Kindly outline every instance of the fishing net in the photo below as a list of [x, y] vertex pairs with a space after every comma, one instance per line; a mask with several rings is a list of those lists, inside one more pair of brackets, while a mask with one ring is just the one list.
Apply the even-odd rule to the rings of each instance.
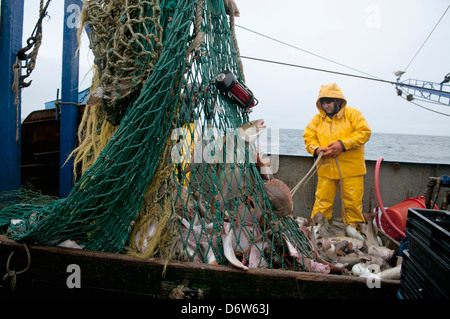
[[[227, 248], [232, 247], [233, 253], [242, 265], [299, 270], [305, 269], [305, 260], [313, 259], [308, 241], [291, 214], [278, 214], [270, 200], [268, 181], [263, 179], [255, 157], [257, 144], [245, 140], [245, 136], [239, 128], [249, 123], [249, 113], [215, 90], [213, 80], [222, 70], [231, 70], [240, 82], [244, 81], [234, 30], [234, 8], [231, 0], [163, 0], [159, 1], [129, 0], [90, 0], [83, 4], [83, 20], [91, 29], [90, 44], [95, 56], [96, 73], [91, 88], [91, 94], [79, 133], [80, 145], [73, 154], [84, 166], [83, 173], [67, 197], [50, 203], [36, 204], [25, 202], [4, 208], [0, 213], [0, 230], [14, 240], [58, 244], [70, 238], [84, 249], [129, 254], [142, 258], [156, 257], [206, 263], [230, 264]], [[289, 250], [289, 244], [299, 255], [295, 259]]]
[[160, 56], [162, 48], [163, 29], [160, 22], [166, 17], [161, 17], [161, 8], [158, 1], [131, 1], [86, 1], [83, 7], [83, 13], [82, 20], [86, 22], [90, 30], [90, 47], [94, 55], [94, 63], [97, 69], [98, 84], [105, 98], [101, 103], [108, 121], [114, 125], [118, 125], [131, 101], [135, 99], [142, 88], [145, 81], [152, 72]]

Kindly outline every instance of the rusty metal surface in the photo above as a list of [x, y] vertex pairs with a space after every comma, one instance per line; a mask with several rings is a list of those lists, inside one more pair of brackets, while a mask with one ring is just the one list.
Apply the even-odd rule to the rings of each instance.
[[[30, 113], [21, 125], [21, 184], [35, 190], [37, 189], [41, 190], [43, 194], [59, 196], [59, 177], [60, 161], [59, 157], [60, 145], [60, 120], [59, 113], [56, 108], [39, 110]], [[79, 106], [79, 116], [78, 121], [80, 122], [84, 109], [84, 105]]]

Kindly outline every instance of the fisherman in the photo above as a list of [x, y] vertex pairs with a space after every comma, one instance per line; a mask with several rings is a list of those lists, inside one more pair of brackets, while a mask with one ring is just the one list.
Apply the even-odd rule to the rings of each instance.
[[353, 107], [347, 105], [346, 99], [337, 84], [322, 85], [319, 94], [316, 104], [319, 113], [314, 116], [305, 129], [303, 136], [306, 150], [316, 158], [322, 153], [323, 162], [319, 161], [318, 180], [313, 209], [311, 215], [312, 219], [316, 213], [321, 212], [323, 217], [331, 219], [336, 191], [339, 186], [343, 202], [342, 219], [346, 225], [352, 225], [359, 229], [358, 223], [364, 223], [364, 218], [362, 214], [362, 201], [364, 190], [363, 177], [366, 173], [364, 154], [364, 144], [369, 140], [371, 133], [368, 123], [360, 111]]

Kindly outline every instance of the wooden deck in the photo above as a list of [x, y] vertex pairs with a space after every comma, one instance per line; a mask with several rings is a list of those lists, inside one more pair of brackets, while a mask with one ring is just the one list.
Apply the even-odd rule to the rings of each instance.
[[[245, 271], [228, 266], [212, 265], [199, 263], [170, 261], [163, 277], [164, 260], [158, 259], [144, 260], [126, 255], [40, 245], [28, 245], [31, 257], [29, 270], [17, 275], [15, 291], [10, 292], [9, 281], [0, 281], [0, 298], [24, 298], [31, 297], [35, 299], [46, 298], [131, 298], [166, 299], [172, 297], [175, 288], [183, 284], [188, 287], [185, 292], [185, 297], [211, 299], [278, 299], [325, 298], [340, 299], [355, 298], [359, 299], [374, 298], [395, 299], [401, 282], [394, 280], [383, 280], [378, 287], [369, 288], [367, 279], [340, 275], [320, 274], [272, 269], [252, 269]], [[8, 258], [13, 250], [9, 269], [19, 271], [26, 268], [28, 260], [24, 245], [0, 236], [0, 267], [4, 270]], [[68, 265], [78, 265], [80, 272], [80, 288], [68, 288], [67, 279], [73, 274]]]

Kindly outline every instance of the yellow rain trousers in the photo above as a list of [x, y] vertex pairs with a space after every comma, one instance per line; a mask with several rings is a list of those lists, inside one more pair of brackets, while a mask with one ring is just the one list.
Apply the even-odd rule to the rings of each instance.
[[[347, 102], [342, 92], [337, 85], [335, 83], [321, 86], [316, 106], [319, 111], [307, 125], [303, 136], [306, 150], [313, 155], [316, 148], [321, 147], [327, 147], [331, 143], [340, 140], [344, 147], [344, 151], [336, 158], [327, 158], [323, 160], [317, 172], [318, 180], [315, 202], [312, 212], [311, 217], [320, 211], [324, 217], [330, 219], [332, 215], [336, 190], [340, 190], [342, 181], [343, 199], [345, 213], [342, 217], [344, 222], [356, 226], [358, 222], [365, 222], [362, 213], [362, 199], [364, 191], [363, 177], [366, 173], [364, 154], [364, 144], [370, 139], [371, 131], [367, 122], [360, 111], [350, 106], [346, 106]], [[331, 118], [327, 116], [321, 105], [320, 101], [322, 97], [334, 98], [342, 100], [341, 110]]]
[[[345, 216], [343, 210], [341, 210], [342, 219], [346, 225], [354, 225], [359, 229], [358, 222], [364, 223], [364, 219], [362, 215], [362, 200], [364, 192], [364, 185], [363, 176], [357, 176], [353, 177], [347, 177], [342, 179], [343, 201], [345, 212]], [[337, 189], [340, 193], [339, 179], [329, 179], [325, 177], [318, 176], [318, 182], [315, 196], [316, 196], [311, 217], [313, 217], [317, 212], [321, 212], [324, 218], [331, 219], [333, 212], [333, 208], [336, 191]]]
[[[182, 171], [183, 173], [191, 163], [192, 155], [194, 151], [194, 144], [198, 138], [198, 132], [195, 130], [197, 129], [194, 123], [188, 123], [181, 126], [181, 131], [182, 139], [176, 142], [181, 143], [181, 149], [179, 154], [181, 157], [181, 164], [174, 164], [175, 173], [179, 180], [177, 180], [187, 187], [189, 185], [191, 172], [187, 172], [183, 177]], [[195, 140], [194, 142], [193, 136], [195, 136]]]

